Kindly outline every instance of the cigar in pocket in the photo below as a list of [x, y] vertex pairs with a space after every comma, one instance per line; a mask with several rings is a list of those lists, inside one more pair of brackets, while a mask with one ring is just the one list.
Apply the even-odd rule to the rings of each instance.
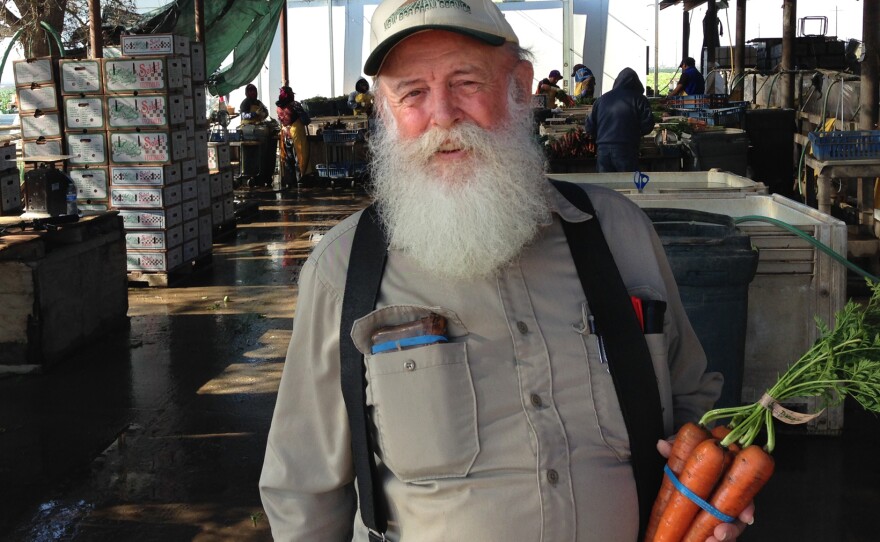
[[446, 317], [431, 312], [428, 316], [398, 325], [379, 328], [371, 336], [371, 352], [374, 354], [417, 347], [447, 341], [446, 333], [447, 327]]

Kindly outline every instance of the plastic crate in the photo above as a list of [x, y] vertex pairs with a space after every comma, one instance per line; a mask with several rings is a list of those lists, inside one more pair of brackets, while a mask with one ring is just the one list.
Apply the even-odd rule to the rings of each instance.
[[672, 96], [667, 98], [668, 107], [672, 109], [687, 110], [699, 109], [709, 106], [709, 98], [705, 95], [690, 95], [686, 96]]
[[856, 131], [810, 132], [808, 136], [812, 147], [812, 153], [819, 160], [851, 160], [868, 159], [880, 157], [880, 130], [864, 130]]
[[326, 178], [343, 178], [348, 176], [348, 168], [340, 165], [330, 163], [332, 164], [318, 164], [315, 166], [319, 177]]
[[677, 109], [673, 111], [676, 115], [694, 119], [703, 122], [709, 126], [738, 127], [743, 119], [745, 111], [745, 107], [727, 107], [729, 108], [705, 109]]
[[358, 141], [363, 141], [364, 137], [364, 132], [360, 130], [345, 131], [341, 130], [325, 130], [322, 134], [324, 143], [352, 143]]

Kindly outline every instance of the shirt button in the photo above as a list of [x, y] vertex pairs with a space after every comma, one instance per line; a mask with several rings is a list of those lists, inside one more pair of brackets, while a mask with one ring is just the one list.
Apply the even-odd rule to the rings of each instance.
[[532, 394], [530, 398], [531, 402], [531, 403], [534, 407], [538, 407], [538, 408], [543, 406], [543, 402], [541, 398], [538, 394]]
[[404, 364], [404, 368], [408, 371], [414, 371], [416, 367], [416, 363], [412, 360], [407, 360]]
[[516, 325], [517, 328], [520, 333], [524, 334], [528, 332], [528, 327], [524, 322], [520, 321], [518, 321]]
[[556, 485], [559, 479], [559, 477], [558, 472], [553, 469], [551, 469], [547, 471], [547, 479], [551, 485]]

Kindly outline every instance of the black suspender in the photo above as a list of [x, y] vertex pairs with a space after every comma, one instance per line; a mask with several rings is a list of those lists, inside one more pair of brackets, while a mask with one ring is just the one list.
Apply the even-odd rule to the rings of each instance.
[[350, 255], [343, 301], [340, 331], [341, 385], [349, 421], [351, 436], [351, 442], [361, 518], [370, 531], [370, 540], [384, 540], [384, 534], [387, 529], [387, 516], [384, 506], [384, 497], [377, 471], [366, 412], [365, 393], [365, 369], [362, 355], [357, 349], [350, 334], [355, 320], [373, 311], [378, 295], [386, 259], [387, 247], [376, 213], [375, 206], [371, 205], [363, 212], [356, 229]]
[[[562, 223], [576, 268], [590, 308], [602, 332], [609, 359], [609, 366], [629, 436], [633, 469], [638, 493], [641, 539], [662, 478], [664, 460], [655, 449], [656, 441], [664, 436], [659, 393], [649, 352], [625, 287], [597, 219], [577, 223]], [[377, 472], [366, 411], [363, 357], [353, 343], [350, 334], [354, 321], [374, 309], [385, 265], [387, 246], [373, 205], [362, 214], [354, 236], [345, 288], [340, 329], [340, 346], [342, 389], [350, 424], [353, 456], [361, 517], [373, 540], [384, 540], [387, 523], [384, 495]], [[578, 208], [591, 214], [595, 213], [587, 194], [575, 184], [553, 181], [557, 189]]]
[[639, 540], [643, 537], [654, 501], [661, 485], [665, 461], [656, 450], [656, 441], [664, 436], [663, 419], [658, 387], [648, 347], [632, 306], [629, 295], [603, 234], [591, 202], [583, 189], [572, 183], [553, 181], [554, 185], [570, 202], [583, 211], [594, 215], [593, 219], [577, 223], [562, 222], [577, 271], [584, 289], [590, 309], [603, 336], [608, 354], [610, 370], [630, 440], [631, 460], [638, 493], [640, 525]]

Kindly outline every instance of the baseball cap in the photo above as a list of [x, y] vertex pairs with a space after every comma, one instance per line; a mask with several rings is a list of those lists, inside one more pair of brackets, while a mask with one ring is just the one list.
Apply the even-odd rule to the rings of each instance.
[[364, 74], [372, 76], [376, 75], [389, 52], [402, 40], [415, 33], [428, 30], [445, 30], [460, 33], [482, 41], [490, 45], [499, 46], [506, 42], [519, 43], [517, 36], [497, 6], [490, 0], [384, 0], [376, 9], [371, 20], [371, 51], [364, 64]]
[[586, 66], [582, 64], [576, 64], [573, 68], [573, 70], [571, 76], [574, 77], [579, 69], [583, 68]]
[[548, 76], [548, 78], [557, 78], [562, 79], [562, 75], [561, 75], [560, 71], [556, 70], [552, 70]]

